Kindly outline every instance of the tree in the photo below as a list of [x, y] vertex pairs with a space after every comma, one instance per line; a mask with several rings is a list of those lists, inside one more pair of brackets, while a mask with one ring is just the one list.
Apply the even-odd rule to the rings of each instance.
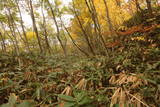
[[2, 51], [5, 52], [6, 52], [6, 47], [5, 40], [0, 30], [0, 40], [2, 48]]
[[152, 15], [152, 11], [151, 0], [146, 0], [148, 10], [150, 14], [151, 15]]
[[62, 48], [65, 56], [67, 55], [65, 48], [60, 37], [60, 31], [56, 17], [54, 11], [50, 2], [48, 1], [50, 0], [47, 0], [47, 2], [51, 11], [52, 17], [56, 27], [57, 32], [56, 36], [58, 40], [59, 41]]
[[108, 25], [109, 23], [109, 28], [110, 32], [113, 32], [113, 25], [112, 25], [109, 13], [108, 6], [106, 2], [106, 0], [103, 0], [104, 4], [105, 4], [106, 14]]
[[37, 38], [40, 51], [40, 52], [44, 52], [43, 51], [40, 39], [38, 32], [38, 30], [36, 24], [34, 13], [32, 4], [32, 0], [29, 0], [29, 5], [30, 13], [33, 25], [34, 33], [35, 31], [36, 35]]
[[[101, 28], [97, 14], [97, 11], [95, 6], [93, 0], [90, 0], [89, 4], [87, 0], [85, 0], [85, 2], [91, 15], [92, 19], [94, 23], [94, 30], [96, 34], [96, 36], [100, 38], [101, 41], [98, 41], [100, 45], [102, 41], [102, 44], [105, 48], [107, 52], [108, 50], [105, 44], [105, 41], [102, 35], [102, 31]], [[107, 54], [108, 56], [108, 53]]]
[[82, 49], [81, 48], [77, 43], [76, 45], [76, 43], [72, 36], [67, 28], [64, 24], [61, 17], [60, 18], [62, 25], [66, 31], [72, 42], [79, 51], [83, 53], [87, 56], [89, 56], [89, 54]]
[[80, 19], [76, 10], [74, 1], [72, 1], [73, 3], [73, 10], [72, 10], [76, 18], [81, 29], [85, 39], [92, 54], [95, 55], [95, 53], [91, 43], [89, 39], [89, 37], [86, 32], [83, 26], [81, 21], [80, 20]]
[[121, 1], [119, 0], [115, 0], [117, 5], [117, 6], [121, 7]]
[[134, 0], [135, 2], [135, 6], [136, 4], [137, 11], [142, 11], [142, 8], [141, 8], [139, 3], [138, 0]]
[[19, 5], [18, 0], [15, 0], [15, 2], [17, 6], [20, 18], [20, 22], [23, 34], [25, 41], [24, 39], [25, 43], [25, 44], [29, 52], [30, 52], [30, 49], [28, 41], [26, 34], [26, 33], [23, 22], [22, 17], [21, 9], [20, 9]]
[[48, 35], [46, 25], [46, 19], [44, 13], [44, 9], [43, 0], [41, 2], [41, 11], [43, 20], [42, 23], [43, 32], [45, 33], [43, 33], [45, 37], [45, 41], [47, 48], [48, 52], [51, 53], [51, 50], [50, 45], [48, 39]]

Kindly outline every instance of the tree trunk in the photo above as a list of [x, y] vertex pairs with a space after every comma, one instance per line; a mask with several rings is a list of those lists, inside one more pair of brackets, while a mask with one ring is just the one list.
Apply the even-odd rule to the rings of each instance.
[[15, 29], [14, 22], [12, 15], [9, 8], [7, 8], [9, 15], [6, 13], [6, 14], [8, 21], [8, 25], [12, 35], [15, 41], [15, 49], [16, 53], [19, 66], [20, 69], [22, 64], [22, 62], [21, 64], [20, 53], [18, 42], [16, 35]]
[[121, 1], [119, 0], [115, 0], [117, 5], [117, 6], [121, 7]]
[[23, 24], [22, 15], [18, 2], [18, 0], [14, 0], [16, 1], [16, 3], [20, 17], [20, 22], [23, 33], [25, 40], [25, 44], [27, 48], [27, 49], [30, 53], [30, 49], [27, 37], [25, 29]]
[[113, 25], [112, 25], [109, 13], [108, 6], [106, 2], [106, 0], [103, 0], [104, 4], [105, 4], [106, 14], [107, 20], [109, 27], [110, 32], [113, 32]]
[[91, 44], [88, 36], [79, 18], [76, 12], [75, 7], [74, 1], [72, 0], [73, 4], [73, 10], [74, 14], [77, 19], [78, 23], [79, 24], [82, 31], [84, 35], [84, 37], [90, 50], [93, 55], [95, 55], [94, 49], [93, 48]]
[[5, 40], [1, 32], [0, 33], [0, 37], [2, 41], [1, 45], [2, 43], [2, 51], [6, 52], [6, 47]]
[[142, 11], [142, 10], [138, 1], [139, 0], [135, 0], [135, 3], [137, 11]]
[[30, 12], [33, 25], [33, 28], [37, 38], [40, 51], [41, 52], [43, 53], [43, 51], [40, 39], [38, 32], [38, 30], [36, 24], [34, 13], [33, 11], [32, 0], [29, 0], [30, 8]]
[[[95, 25], [94, 29], [97, 36], [98, 37], [99, 37], [101, 41], [99, 43], [104, 46], [107, 52], [106, 52], [108, 56], [108, 50], [105, 44], [105, 41], [102, 35], [101, 28], [101, 26], [100, 26], [98, 18], [97, 13], [93, 0], [89, 0], [91, 1], [88, 3], [87, 0], [85, 0], [85, 2], [91, 15], [91, 17], [94, 23], [94, 27]], [[90, 6], [89, 4], [90, 3]]]
[[152, 15], [152, 11], [151, 0], [146, 0], [147, 6], [148, 12], [149, 10], [150, 15]]
[[12, 20], [10, 9], [8, 9], [9, 16], [6, 12], [6, 14], [8, 21], [8, 25], [11, 32], [12, 37], [14, 38], [15, 44], [15, 48], [17, 56], [19, 56], [19, 47], [17, 37], [16, 39], [15, 27], [13, 23], [13, 18]]
[[75, 41], [66, 27], [62, 21], [61, 16], [60, 18], [62, 25], [66, 31], [72, 42], [79, 51], [83, 53], [87, 56], [89, 56], [89, 54], [82, 49], [81, 48], [79, 45], [77, 45]]
[[50, 0], [47, 0], [47, 2], [51, 11], [52, 15], [56, 28], [57, 32], [56, 36], [58, 40], [59, 41], [62, 48], [65, 56], [67, 55], [66, 50], [65, 52], [65, 48], [63, 44], [61, 39], [60, 38], [60, 31], [56, 18], [55, 14], [51, 5], [49, 1]]
[[4, 32], [5, 32], [5, 35], [6, 33], [8, 37], [9, 37], [13, 44], [15, 50], [16, 48], [15, 43], [13, 39], [8, 33], [6, 30], [4, 25], [3, 22], [0, 21], [0, 23]]
[[44, 7], [42, 3], [43, 3], [42, 1], [41, 6], [41, 10], [43, 19], [43, 23], [42, 26], [44, 31], [45, 41], [47, 48], [48, 52], [51, 53], [51, 50], [50, 45], [48, 40], [48, 36], [46, 26], [46, 20], [44, 14], [43, 7]]
[[18, 30], [17, 31], [20, 37], [24, 43], [25, 44], [26, 43], [21, 34], [17, 26], [17, 24], [16, 24], [14, 19], [11, 13], [10, 14], [10, 9], [9, 11], [10, 17], [12, 21], [11, 21], [14, 27], [14, 30]]

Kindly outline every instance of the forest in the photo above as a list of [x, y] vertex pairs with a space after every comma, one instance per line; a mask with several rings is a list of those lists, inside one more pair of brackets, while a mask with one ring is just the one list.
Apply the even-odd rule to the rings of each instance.
[[160, 0], [0, 0], [0, 107], [160, 107]]

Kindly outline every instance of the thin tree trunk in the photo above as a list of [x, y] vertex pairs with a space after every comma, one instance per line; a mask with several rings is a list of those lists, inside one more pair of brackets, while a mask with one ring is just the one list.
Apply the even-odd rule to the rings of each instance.
[[95, 55], [95, 53], [91, 44], [88, 36], [79, 18], [76, 12], [75, 7], [74, 1], [72, 0], [73, 4], [73, 11], [76, 17], [81, 29], [83, 33], [87, 43], [92, 54]]
[[139, 3], [138, 0], [135, 0], [135, 4], [137, 9], [137, 11], [142, 11], [142, 8], [141, 8]]
[[4, 52], [4, 47], [2, 41], [1, 43], [0, 41], [1, 45], [0, 48], [1, 46], [1, 51]]
[[66, 53], [67, 53], [67, 40], [63, 27], [62, 22], [61, 25], [61, 29], [63, 29], [63, 36], [65, 40], [62, 41], [64, 41], [63, 45]]
[[5, 35], [6, 33], [8, 37], [9, 37], [13, 44], [15, 50], [16, 48], [13, 38], [9, 35], [4, 26], [3, 22], [0, 21], [2, 28], [5, 33]]
[[89, 54], [82, 49], [81, 48], [78, 44], [77, 45], [75, 41], [68, 30], [64, 24], [61, 18], [60, 16], [60, 18], [62, 25], [66, 31], [72, 42], [78, 50], [87, 56], [89, 56]]
[[[94, 31], [96, 35], [95, 39], [97, 44], [99, 42], [100, 42], [99, 38], [97, 37], [101, 37], [100, 36], [97, 30], [98, 30], [97, 27], [98, 26], [96, 22], [95, 16], [94, 13], [96, 13], [91, 10], [94, 10], [90, 7], [88, 2], [86, 1], [88, 0], [85, 0], [85, 2], [89, 11], [91, 15], [92, 20], [94, 23]], [[100, 45], [101, 45], [101, 44], [100, 43]]]
[[25, 44], [26, 43], [21, 34], [17, 26], [11, 13], [10, 12], [9, 10], [11, 21], [12, 19], [12, 23], [15, 29], [15, 31], [16, 29], [20, 37], [24, 43]]
[[60, 38], [60, 31], [56, 18], [55, 14], [51, 5], [49, 1], [50, 0], [47, 0], [47, 2], [51, 11], [52, 15], [52, 17], [54, 21], [56, 28], [57, 32], [56, 36], [58, 40], [59, 41], [62, 48], [64, 52], [65, 57], [67, 54], [65, 50], [65, 48], [63, 44], [61, 39]]
[[[106, 53], [109, 57], [108, 51], [108, 48], [106, 46], [105, 41], [102, 35], [102, 32], [101, 27], [99, 23], [99, 19], [98, 18], [97, 13], [93, 0], [90, 0], [90, 6], [89, 5], [87, 1], [88, 0], [85, 0], [87, 6], [89, 10], [92, 17], [93, 23], [94, 21], [95, 29], [95, 33], [99, 32], [97, 33], [99, 34], [97, 34], [100, 38], [102, 42], [102, 44], [105, 48], [106, 49]], [[91, 6], [91, 8], [89, 7]], [[100, 43], [101, 43], [101, 42], [100, 41]]]
[[117, 5], [117, 6], [121, 7], [121, 1], [119, 0], [115, 0]]
[[8, 20], [8, 24], [12, 35], [15, 41], [15, 46], [16, 50], [15, 48], [16, 52], [17, 58], [19, 66], [19, 68], [21, 68], [21, 64], [20, 53], [18, 43], [18, 39], [17, 41], [16, 35], [14, 23], [13, 21], [14, 21], [12, 18], [12, 16], [9, 8], [8, 10], [7, 8], [9, 15], [6, 13], [7, 18]]
[[[114, 30], [113, 27], [110, 16], [108, 6], [106, 0], [103, 0], [105, 6], [106, 12], [107, 21], [109, 26], [109, 31], [110, 31], [112, 36], [115, 35], [113, 36], [118, 36], [117, 35]], [[113, 41], [115, 41], [114, 37], [113, 37]], [[114, 48], [112, 48], [112, 51], [114, 51]], [[113, 53], [113, 55], [114, 55], [114, 54]]]
[[45, 41], [47, 48], [48, 52], [51, 53], [51, 50], [50, 45], [48, 40], [48, 36], [46, 26], [46, 20], [44, 15], [44, 11], [43, 8], [44, 8], [42, 3], [43, 3], [42, 1], [41, 6], [41, 10], [43, 19], [43, 23], [42, 26], [44, 31]]
[[15, 0], [16, 2], [19, 13], [20, 17], [20, 22], [23, 33], [25, 40], [25, 44], [29, 52], [30, 52], [30, 49], [29, 45], [26, 33], [23, 23], [22, 15], [18, 2], [18, 0]]
[[38, 30], [36, 24], [34, 13], [33, 11], [32, 0], [29, 0], [30, 10], [31, 17], [33, 25], [33, 28], [37, 38], [40, 51], [41, 52], [43, 53], [43, 51], [40, 39], [38, 32]]
[[106, 14], [107, 20], [109, 27], [110, 32], [113, 32], [113, 25], [112, 25], [109, 13], [108, 6], [106, 2], [106, 0], [103, 0], [104, 4], [105, 4]]
[[1, 45], [2, 43], [2, 51], [6, 52], [6, 47], [5, 40], [1, 32], [0, 33], [0, 37], [2, 41]]
[[8, 25], [11, 32], [11, 34], [15, 41], [16, 51], [18, 57], [19, 55], [19, 50], [18, 41], [16, 37], [15, 29], [12, 18], [11, 17], [11, 13], [9, 8], [8, 11], [9, 15], [8, 16], [6, 12], [6, 14], [8, 21]]
[[148, 10], [150, 14], [151, 15], [152, 15], [152, 11], [151, 0], [146, 0]]

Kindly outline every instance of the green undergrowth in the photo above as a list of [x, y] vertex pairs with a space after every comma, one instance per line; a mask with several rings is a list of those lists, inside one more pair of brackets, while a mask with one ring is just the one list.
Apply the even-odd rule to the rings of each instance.
[[[24, 104], [24, 107], [30, 107], [31, 105], [44, 107], [45, 106], [59, 106], [64, 104], [64, 107], [90, 107], [103, 105], [108, 106], [113, 103], [113, 106], [119, 106], [119, 102], [114, 102], [113, 100], [113, 96], [118, 88], [126, 89], [133, 95], [137, 92], [141, 97], [140, 99], [148, 105], [152, 105], [159, 106], [160, 102], [159, 93], [160, 95], [160, 51], [159, 47], [152, 48], [146, 47], [142, 47], [137, 43], [132, 42], [123, 52], [118, 52], [113, 53], [110, 57], [102, 56], [97, 56], [88, 58], [84, 57], [75, 56], [71, 55], [66, 58], [59, 55], [50, 56], [40, 55], [21, 54], [19, 58], [8, 54], [1, 54], [0, 57], [0, 104], [3, 104], [2, 107], [9, 107], [14, 106], [18, 107]], [[128, 76], [129, 79], [131, 75], [134, 75], [138, 80], [131, 82], [114, 83], [110, 80], [116, 75], [123, 75]], [[138, 84], [137, 81], [145, 81], [133, 88], [129, 88], [134, 84]], [[125, 102], [133, 106], [137, 103]], [[116, 82], [116, 80], [121, 77], [117, 77], [114, 81]], [[20, 64], [19, 66], [18, 59], [20, 59]]]

